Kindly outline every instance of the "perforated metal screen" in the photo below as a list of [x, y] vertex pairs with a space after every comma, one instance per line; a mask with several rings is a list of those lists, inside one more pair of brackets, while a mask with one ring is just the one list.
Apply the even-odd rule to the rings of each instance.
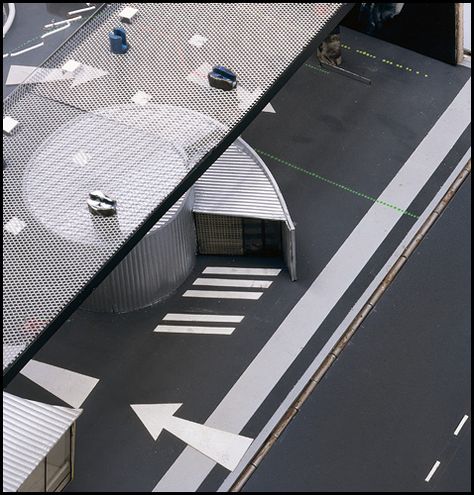
[[[80, 29], [42, 67], [58, 70], [70, 59], [80, 62], [82, 66], [71, 76], [61, 78], [56, 70], [47, 78], [44, 71], [35, 74], [4, 102], [3, 114], [20, 122], [12, 135], [3, 137], [4, 159], [7, 165], [3, 172], [3, 333], [4, 377], [21, 362], [19, 358], [34, 341], [45, 336], [61, 323], [100, 277], [132, 247], [197, 177], [230, 144], [270, 98], [303, 59], [342, 17], [350, 4], [243, 4], [188, 4], [136, 4], [106, 5]], [[177, 134], [171, 117], [166, 127], [156, 125], [151, 112], [140, 111], [143, 105], [154, 104], [183, 107], [205, 115], [220, 125], [208, 126], [194, 121], [181, 128], [182, 142], [170, 141], [169, 134]], [[100, 189], [118, 201], [118, 216], [108, 219], [89, 216], [84, 195], [84, 186], [91, 190]], [[138, 13], [131, 25], [125, 24], [130, 48], [125, 55], [113, 55], [109, 49], [108, 32], [121, 24], [118, 13], [126, 6], [137, 7]], [[209, 88], [206, 72], [216, 63], [227, 66], [237, 73], [238, 89], [230, 92]]]

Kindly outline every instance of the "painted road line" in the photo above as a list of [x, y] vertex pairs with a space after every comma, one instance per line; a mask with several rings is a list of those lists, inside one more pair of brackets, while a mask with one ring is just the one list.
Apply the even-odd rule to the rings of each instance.
[[464, 425], [467, 421], [469, 417], [468, 415], [464, 415], [454, 432], [454, 435], [457, 437]]
[[422, 214], [418, 220], [412, 227], [390, 258], [374, 278], [370, 284], [320, 351], [299, 380], [261, 431], [235, 471], [229, 475], [218, 490], [218, 492], [228, 492], [234, 484], [242, 471], [251, 461], [266, 441], [274, 429], [322, 364], [336, 344], [343, 335], [370, 298], [376, 289], [385, 278], [407, 247], [452, 185], [471, 156], [471, 150], [469, 149]]
[[234, 287], [255, 288], [269, 288], [273, 282], [271, 281], [260, 280], [238, 279], [228, 279], [206, 278], [197, 278], [192, 285], [205, 286]]
[[51, 24], [44, 25], [44, 28], [48, 29], [53, 27], [67, 23], [74, 22], [83, 18], [79, 14], [79, 16], [65, 20], [51, 23]]
[[244, 318], [244, 316], [236, 315], [216, 315], [194, 314], [183, 314], [169, 313], [162, 319], [165, 321], [203, 322], [228, 323], [240, 323]]
[[234, 291], [221, 291], [191, 290], [187, 290], [183, 295], [183, 297], [203, 298], [220, 299], [239, 299], [258, 300], [263, 294], [263, 292], [256, 292]]
[[68, 21], [68, 23], [58, 28], [51, 31], [49, 31], [43, 34], [41, 37], [43, 39], [59, 32], [68, 29], [71, 25]]
[[[326, 318], [402, 217], [395, 209], [381, 208], [375, 203], [369, 210], [263, 348], [207, 420], [205, 425], [236, 433], [240, 433], [310, 340]], [[471, 115], [470, 103], [471, 97], [471, 85], [469, 80], [383, 192], [379, 198], [398, 204], [400, 208], [407, 209], [445, 158], [470, 123]], [[214, 463], [191, 449], [186, 448], [153, 490], [158, 492], [181, 491], [196, 491], [214, 467]]]
[[15, 57], [23, 54], [33, 50], [41, 47], [44, 46], [44, 42], [42, 42], [35, 45], [24, 49], [10, 54], [11, 57]]
[[203, 272], [203, 274], [218, 275], [241, 275], [264, 276], [277, 276], [281, 271], [281, 269], [255, 268], [248, 268], [226, 267], [207, 267]]
[[89, 11], [96, 9], [95, 5], [90, 7], [88, 7], [76, 10], [70, 11], [69, 10], [68, 15], [73, 15], [78, 14]]
[[191, 334], [216, 335], [230, 335], [234, 332], [235, 328], [227, 327], [217, 327], [195, 326], [166, 325], [158, 325], [154, 331], [154, 332], [159, 333]]
[[134, 411], [143, 423], [155, 441], [157, 440], [162, 431], [166, 430], [204, 455], [230, 470], [235, 468], [252, 442], [250, 438], [212, 428], [173, 416], [183, 404], [143, 404], [141, 405], [130, 405]]
[[434, 464], [430, 471], [425, 479], [425, 482], [429, 482], [439, 467], [440, 465], [440, 461], [437, 460]]
[[75, 408], [80, 408], [99, 381], [98, 379], [62, 368], [32, 360], [19, 372], [23, 375], [65, 402]]

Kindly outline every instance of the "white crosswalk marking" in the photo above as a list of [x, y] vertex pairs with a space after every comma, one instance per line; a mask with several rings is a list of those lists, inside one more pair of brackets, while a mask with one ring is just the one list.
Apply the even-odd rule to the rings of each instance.
[[197, 278], [193, 284], [193, 285], [206, 286], [234, 287], [253, 288], [269, 288], [273, 281], [257, 280], [235, 279], [204, 278]]
[[189, 322], [204, 322], [227, 323], [240, 323], [244, 318], [244, 316], [236, 315], [217, 315], [195, 314], [168, 313], [163, 319], [164, 321]]
[[219, 327], [197, 326], [191, 326], [169, 325], [158, 325], [154, 331], [154, 332], [159, 333], [172, 333], [193, 334], [216, 335], [230, 335], [234, 332], [235, 328], [227, 327]]
[[264, 276], [277, 276], [281, 271], [281, 269], [257, 268], [249, 268], [227, 267], [207, 267], [203, 272], [203, 274], [220, 275], [241, 275]]
[[201, 298], [224, 299], [240, 299], [257, 300], [264, 294], [261, 292], [248, 292], [240, 291], [242, 292], [232, 291], [217, 291], [195, 290], [187, 290], [183, 295], [183, 297]]

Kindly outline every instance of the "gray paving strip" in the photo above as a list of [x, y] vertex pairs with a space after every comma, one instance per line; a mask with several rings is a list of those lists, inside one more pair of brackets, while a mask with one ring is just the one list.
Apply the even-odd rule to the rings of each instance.
[[227, 492], [235, 482], [242, 471], [246, 467], [276, 426], [284, 414], [302, 391], [306, 385], [356, 316], [362, 309], [374, 291], [386, 276], [395, 263], [439, 202], [446, 193], [471, 156], [471, 149], [469, 149], [431, 202], [386, 263], [329, 339], [308, 368], [274, 414], [267, 424], [256, 438], [236, 469], [231, 473], [220, 487], [218, 492]]
[[[399, 213], [391, 208], [381, 208], [375, 203], [346, 240], [300, 300], [208, 419], [205, 425], [238, 434], [246, 425], [318, 329], [322, 323], [400, 219]], [[470, 123], [471, 114], [470, 103], [471, 85], [470, 79], [380, 196], [383, 201], [395, 203], [401, 208], [407, 209], [430, 178]], [[187, 446], [153, 490], [159, 492], [196, 491], [214, 467], [215, 462]]]

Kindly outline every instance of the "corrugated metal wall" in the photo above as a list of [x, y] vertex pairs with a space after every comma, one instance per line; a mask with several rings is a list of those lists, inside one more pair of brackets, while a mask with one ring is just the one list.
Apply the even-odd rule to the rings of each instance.
[[173, 213], [169, 213], [159, 222], [158, 227], [151, 231], [93, 293], [84, 304], [82, 308], [94, 311], [113, 312], [121, 313], [140, 309], [152, 305], [175, 291], [187, 278], [194, 267], [196, 256], [196, 237], [192, 209], [194, 198], [192, 189], [178, 207], [173, 207]]
[[69, 430], [83, 410], [48, 405], [20, 398], [3, 391], [3, 492], [16, 492], [38, 465], [47, 455], [57, 442]]

